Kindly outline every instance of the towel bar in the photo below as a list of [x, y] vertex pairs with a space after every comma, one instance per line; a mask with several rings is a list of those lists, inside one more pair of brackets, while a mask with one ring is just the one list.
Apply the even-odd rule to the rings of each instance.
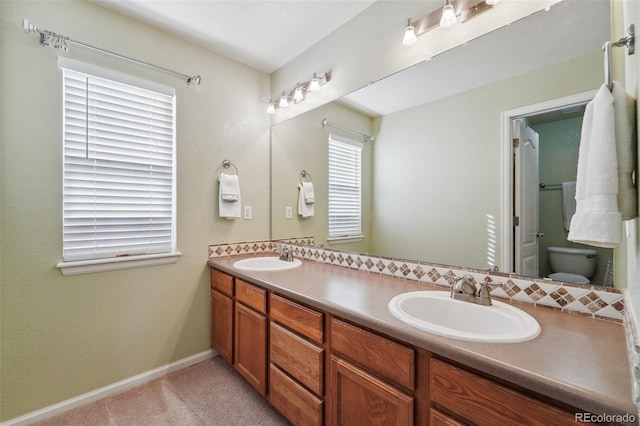
[[231, 166], [235, 170], [235, 174], [238, 175], [238, 170], [236, 166], [228, 160], [226, 158], [224, 161], [223, 159], [222, 165], [225, 169], [229, 169]]

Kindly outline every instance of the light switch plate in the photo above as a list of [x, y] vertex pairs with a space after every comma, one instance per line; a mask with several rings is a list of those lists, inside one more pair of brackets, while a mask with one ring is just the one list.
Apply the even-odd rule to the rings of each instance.
[[291, 206], [287, 206], [285, 209], [285, 218], [288, 219], [292, 219], [293, 215], [292, 211], [292, 207]]
[[252, 206], [250, 206], [246, 205], [245, 207], [244, 205], [244, 219], [252, 219]]

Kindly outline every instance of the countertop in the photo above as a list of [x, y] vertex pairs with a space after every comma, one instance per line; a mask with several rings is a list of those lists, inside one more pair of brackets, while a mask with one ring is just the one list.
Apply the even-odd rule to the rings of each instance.
[[280, 271], [245, 271], [234, 268], [233, 263], [249, 255], [208, 259], [209, 266], [255, 283], [280, 294], [400, 340], [440, 356], [583, 410], [596, 414], [633, 414], [637, 420], [639, 410], [632, 402], [631, 379], [626, 347], [624, 326], [618, 323], [559, 312], [549, 308], [520, 303], [514, 305], [533, 316], [540, 324], [542, 331], [536, 339], [521, 343], [480, 343], [459, 341], [431, 334], [412, 327], [395, 318], [387, 309], [388, 302], [396, 295], [410, 291], [426, 290], [443, 291], [442, 287], [353, 270], [302, 259], [301, 267]]

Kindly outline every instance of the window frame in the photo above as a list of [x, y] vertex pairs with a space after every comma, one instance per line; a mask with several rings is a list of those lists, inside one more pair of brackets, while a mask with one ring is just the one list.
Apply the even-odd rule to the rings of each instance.
[[[85, 74], [91, 77], [109, 80], [120, 84], [132, 86], [136, 88], [160, 93], [172, 97], [172, 138], [171, 145], [172, 149], [171, 160], [171, 216], [170, 242], [168, 250], [156, 253], [136, 254], [112, 257], [100, 257], [91, 259], [63, 260], [56, 265], [64, 276], [150, 266], [175, 263], [181, 254], [177, 249], [177, 171], [176, 120], [177, 114], [175, 89], [167, 86], [121, 73], [66, 58], [58, 57], [58, 65], [61, 71], [62, 91], [62, 114], [63, 122], [61, 139], [63, 143], [62, 156], [63, 171], [67, 166], [65, 159], [65, 148], [66, 114], [64, 110], [66, 95], [64, 69]], [[66, 216], [63, 210], [62, 215], [63, 221]], [[63, 206], [65, 200], [63, 195]]]

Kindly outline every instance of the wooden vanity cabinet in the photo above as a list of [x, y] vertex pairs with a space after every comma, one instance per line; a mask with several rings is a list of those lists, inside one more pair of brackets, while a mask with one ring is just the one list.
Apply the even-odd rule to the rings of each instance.
[[572, 408], [541, 396], [531, 395], [525, 390], [464, 367], [357, 325], [305, 306], [225, 273], [211, 269], [211, 345], [286, 418], [295, 425], [342, 425], [365, 424], [455, 426], [466, 424], [489, 425], [506, 424], [549, 425], [567, 425], [575, 423]]
[[210, 334], [211, 346], [227, 361], [233, 365], [233, 329], [234, 307], [233, 297], [234, 277], [213, 269], [211, 271], [211, 313]]
[[267, 342], [266, 291], [236, 278], [235, 298], [236, 302], [234, 321], [234, 368], [260, 393], [265, 397], [267, 390], [267, 371], [266, 354]]
[[575, 425], [574, 414], [563, 410], [486, 378], [436, 358], [431, 358], [430, 371], [431, 425], [451, 425], [471, 423], [481, 425], [511, 424], [548, 426], [555, 425]]
[[270, 336], [269, 399], [272, 405], [277, 409], [294, 425], [322, 425], [324, 421], [324, 363], [325, 351], [322, 345], [324, 338], [323, 323], [324, 315], [321, 313], [274, 294], [270, 294]]
[[330, 344], [332, 353], [329, 367], [330, 373], [329, 412], [330, 424], [335, 425], [369, 424], [404, 425], [414, 425], [415, 353], [413, 349], [381, 336], [332, 317]]

